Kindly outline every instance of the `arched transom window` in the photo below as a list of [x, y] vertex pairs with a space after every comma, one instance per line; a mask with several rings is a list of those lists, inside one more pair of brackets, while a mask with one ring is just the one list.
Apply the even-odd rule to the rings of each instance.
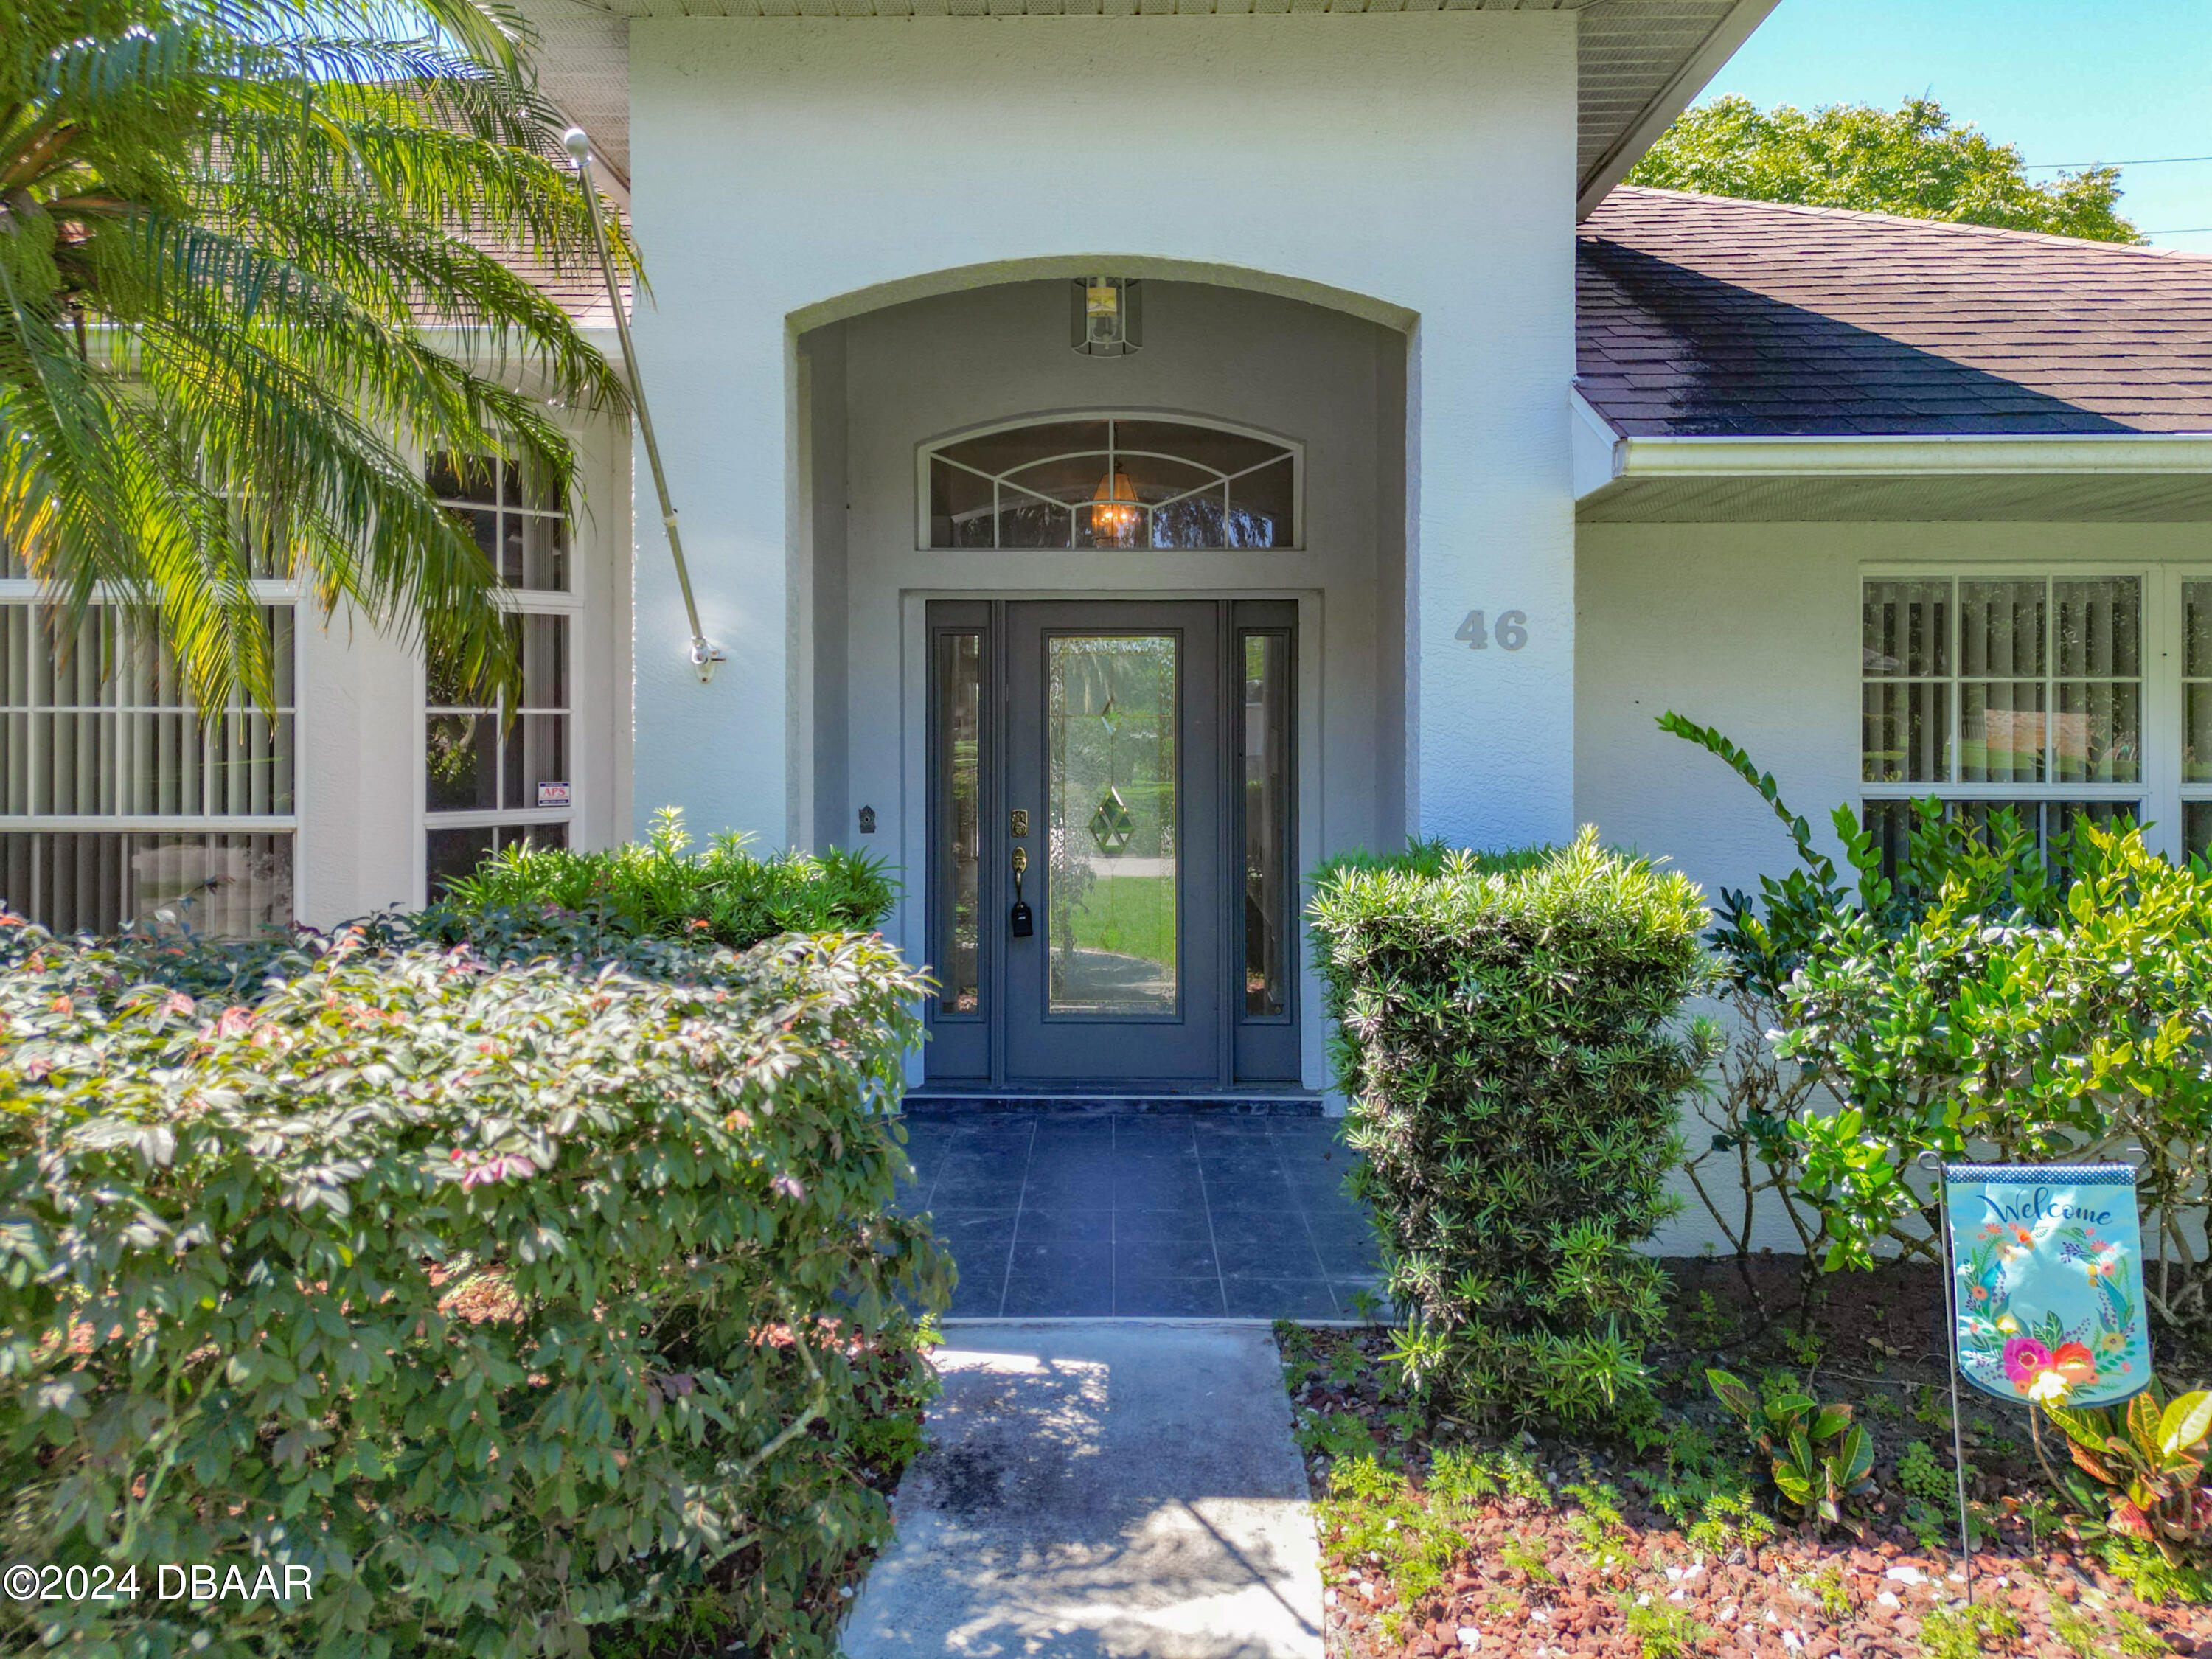
[[1299, 459], [1294, 448], [1262, 436], [1225, 428], [1152, 417], [1103, 416], [1012, 425], [952, 440], [924, 452], [927, 546], [934, 548], [1036, 549], [1097, 548], [1206, 550], [1296, 547]]

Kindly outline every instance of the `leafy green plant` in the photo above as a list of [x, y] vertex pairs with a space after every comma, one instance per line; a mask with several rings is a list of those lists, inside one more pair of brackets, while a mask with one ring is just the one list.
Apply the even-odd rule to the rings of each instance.
[[1716, 1631], [1681, 1609], [1622, 1592], [1618, 1599], [1622, 1611], [1624, 1632], [1634, 1644], [1642, 1659], [1685, 1659], [1717, 1638]]
[[2149, 850], [2135, 828], [2082, 822], [2046, 846], [2010, 811], [1963, 816], [1938, 800], [1918, 801], [1895, 868], [1849, 806], [1832, 814], [1846, 868], [1828, 857], [1743, 751], [1717, 733], [1669, 714], [1662, 724], [1729, 763], [1765, 798], [1792, 835], [1799, 858], [1786, 878], [1765, 878], [1758, 898], [1727, 892], [1715, 939], [1730, 976], [1773, 1003], [1774, 1059], [1816, 1077], [1842, 1109], [1802, 1103], [1758, 1141], [1761, 1165], [1817, 1213], [1820, 1266], [1869, 1267], [1882, 1255], [1939, 1262], [1936, 1206], [1911, 1176], [1923, 1152], [2028, 1163], [2092, 1161], [2139, 1146], [2137, 1191], [2144, 1212], [2148, 1310], [2162, 1323], [2185, 1333], [2212, 1331], [2212, 1238], [2205, 1230], [2212, 1181], [2212, 869], [2199, 860], [2179, 868]]
[[1407, 1619], [1443, 1585], [1451, 1567], [1468, 1547], [1460, 1528], [1480, 1499], [1497, 1492], [1499, 1485], [1484, 1457], [1468, 1452], [1446, 1452], [1432, 1462], [1427, 1480], [1418, 1486], [1401, 1472], [1385, 1468], [1372, 1456], [1346, 1456], [1330, 1471], [1328, 1494], [1316, 1507], [1324, 1552], [1334, 1558], [1379, 1565], [1395, 1603], [1382, 1611], [1380, 1620], [1390, 1639], [1397, 1639]]
[[2045, 1406], [2041, 1409], [2063, 1434], [2072, 1468], [2061, 1477], [2070, 1494], [2093, 1516], [2101, 1508], [2103, 1528], [2118, 1539], [2148, 1545], [2169, 1565], [2202, 1569], [2212, 1563], [2212, 1490], [2203, 1480], [2212, 1425], [2212, 1391], [2188, 1392], [2161, 1406], [2155, 1382], [2128, 1401], [2124, 1410]]
[[1352, 1411], [1325, 1412], [1304, 1412], [1294, 1431], [1295, 1438], [1308, 1455], [1323, 1455], [1337, 1460], [1380, 1457], [1381, 1452], [1364, 1417]]
[[544, 934], [550, 911], [575, 915], [592, 928], [713, 943], [739, 950], [787, 933], [865, 932], [878, 926], [897, 896], [882, 859], [834, 847], [818, 854], [787, 851], [756, 856], [744, 835], [720, 835], [697, 854], [678, 808], [658, 812], [647, 840], [600, 853], [522, 844], [501, 850], [451, 886], [415, 924], [432, 937], [481, 939], [489, 932]]
[[1418, 846], [1395, 860], [1364, 856], [1320, 871], [1310, 913], [1334, 1033], [1332, 1060], [1349, 1103], [1346, 1139], [1364, 1158], [1354, 1182], [1377, 1222], [1389, 1298], [1406, 1318], [1393, 1337], [1392, 1362], [1414, 1387], [1476, 1417], [1580, 1425], [1651, 1414], [1643, 1347], [1664, 1319], [1663, 1272], [1632, 1249], [1676, 1207], [1665, 1178], [1679, 1153], [1677, 1099], [1695, 1083], [1717, 1036], [1709, 1023], [1684, 1018], [1685, 1001], [1706, 983], [1702, 900], [1687, 879], [1603, 849], [1589, 832], [1570, 848], [1490, 858]]
[[1985, 1601], [1954, 1607], [1941, 1606], [1929, 1609], [1922, 1618], [1919, 1642], [1924, 1659], [1980, 1659], [1985, 1638], [2006, 1644], [2022, 1634], [2022, 1623], [2012, 1609], [1997, 1603]]
[[1796, 1580], [1796, 1587], [1813, 1599], [1829, 1620], [1838, 1622], [1850, 1616], [1854, 1604], [1839, 1565], [1832, 1561], [1814, 1571], [1808, 1571]]
[[650, 1631], [702, 1594], [720, 1597], [738, 1636], [785, 1656], [830, 1652], [849, 1566], [889, 1534], [887, 1490], [932, 1382], [909, 1306], [943, 1302], [951, 1268], [922, 1222], [894, 1212], [901, 1132], [893, 1115], [918, 980], [870, 935], [798, 938], [740, 955], [651, 939], [602, 939], [597, 957], [426, 945], [391, 927], [236, 951], [152, 941], [63, 942], [10, 916], [0, 924], [0, 1556], [154, 1575], [161, 1562], [255, 1562], [313, 1573], [313, 1601], [9, 1604], [0, 1609], [0, 1646], [88, 1655], [474, 1653], [526, 1659], [581, 1652], [596, 1634]]
[[1822, 1405], [1802, 1393], [1783, 1394], [1764, 1400], [1733, 1375], [1716, 1369], [1707, 1371], [1709, 1384], [1723, 1406], [1741, 1422], [1758, 1455], [1768, 1463], [1771, 1477], [1782, 1497], [1805, 1516], [1859, 1532], [1863, 1525], [1844, 1513], [1847, 1501], [1872, 1492], [1873, 1443], [1863, 1425], [1854, 1423], [1851, 1407], [1845, 1404]]
[[[1923, 1442], [1909, 1442], [1899, 1456], [1897, 1470], [1898, 1486], [1907, 1496], [1904, 1521], [1924, 1548], [1935, 1549], [1955, 1539], [1958, 1522], [1956, 1472]], [[1969, 1512], [1970, 1535], [1978, 1543], [1982, 1529], [1975, 1515]], [[1976, 1473], [1971, 1467], [1967, 1472], [1970, 1481]]]
[[2118, 166], [2094, 166], [2032, 181], [2018, 145], [1996, 142], [1972, 123], [1960, 124], [1931, 96], [1909, 96], [1894, 112], [1863, 104], [1832, 104], [1807, 112], [1784, 103], [1763, 111], [1738, 94], [1700, 102], [1677, 118], [1628, 174], [1630, 184], [1740, 198], [1861, 210], [2127, 243], [2145, 239], [2118, 210], [2122, 177]]
[[1626, 1570], [1635, 1560], [1617, 1489], [1607, 1484], [1591, 1480], [1564, 1486], [1559, 1495], [1577, 1506], [1565, 1516], [1565, 1525], [1590, 1566], [1602, 1577], [1612, 1577]]

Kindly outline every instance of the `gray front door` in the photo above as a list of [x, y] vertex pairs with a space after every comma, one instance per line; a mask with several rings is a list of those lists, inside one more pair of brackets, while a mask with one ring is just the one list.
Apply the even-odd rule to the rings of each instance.
[[1010, 1080], [1215, 1079], [1221, 1070], [1220, 814], [1217, 606], [1208, 603], [1049, 603], [1009, 606], [1007, 810], [1029, 812], [1030, 835], [1012, 841], [1025, 851], [1034, 933], [1008, 940], [1006, 1069]]
[[932, 1082], [1182, 1090], [1296, 1078], [1290, 818], [1290, 606], [1262, 601], [945, 602], [931, 606], [932, 848], [928, 876], [934, 976], [927, 1069]]

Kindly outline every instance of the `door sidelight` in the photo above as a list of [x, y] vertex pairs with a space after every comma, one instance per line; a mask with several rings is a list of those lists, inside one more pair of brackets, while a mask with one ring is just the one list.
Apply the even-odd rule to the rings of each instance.
[[1011, 861], [1015, 886], [1015, 902], [1010, 913], [1009, 924], [1011, 936], [1017, 939], [1031, 937], [1035, 930], [1032, 909], [1022, 897], [1023, 878], [1028, 865], [1028, 855], [1025, 848], [1017, 846], [1012, 850]]

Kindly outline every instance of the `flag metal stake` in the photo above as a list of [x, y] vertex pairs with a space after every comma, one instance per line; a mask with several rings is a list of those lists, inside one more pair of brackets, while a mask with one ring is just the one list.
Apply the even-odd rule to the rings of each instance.
[[1957, 1350], [1958, 1331], [1955, 1308], [1955, 1265], [1952, 1257], [1947, 1192], [1940, 1155], [1931, 1151], [1922, 1153], [1918, 1160], [1923, 1168], [1934, 1171], [1939, 1210], [1939, 1243], [1944, 1287], [1947, 1324], [1944, 1339], [1950, 1377], [1951, 1422], [1966, 1603], [1970, 1608], [1973, 1606], [1971, 1528], [1965, 1480]]
[[625, 310], [612, 266], [591, 170], [592, 146], [586, 131], [574, 126], [564, 134], [563, 145], [574, 161], [587, 207], [597, 258], [611, 307], [642, 442], [645, 447], [690, 629], [690, 661], [702, 684], [710, 682], [726, 654], [705, 638], [680, 541], [677, 512], [672, 503], [651, 419]]

